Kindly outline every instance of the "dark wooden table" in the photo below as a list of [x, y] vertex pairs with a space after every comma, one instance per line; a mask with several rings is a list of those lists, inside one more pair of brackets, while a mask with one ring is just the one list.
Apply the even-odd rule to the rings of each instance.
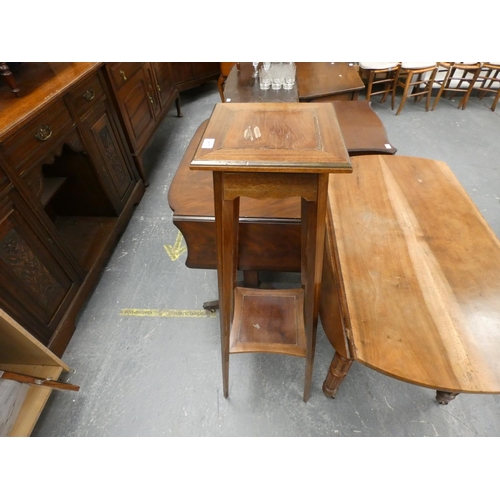
[[[260, 352], [287, 354], [307, 358], [303, 400], [307, 401], [311, 386], [323, 258], [328, 178], [329, 174], [350, 173], [352, 169], [334, 109], [331, 105], [324, 103], [251, 103], [233, 104], [221, 103], [216, 105], [191, 163], [191, 169], [213, 172], [221, 333], [221, 344], [224, 396], [228, 397], [229, 353]], [[239, 209], [241, 197], [261, 200], [297, 197], [301, 199], [301, 287], [288, 290], [263, 290], [237, 286], [235, 280], [238, 263]]]
[[224, 90], [225, 102], [302, 102], [340, 100], [356, 100], [360, 91], [365, 87], [359, 75], [358, 67], [349, 63], [306, 63], [302, 62], [296, 63], [296, 84], [292, 90], [276, 89], [261, 90], [259, 86], [259, 79], [253, 77], [253, 67], [251, 63], [245, 62], [239, 64], [239, 70], [237, 65], [233, 66], [225, 83]]

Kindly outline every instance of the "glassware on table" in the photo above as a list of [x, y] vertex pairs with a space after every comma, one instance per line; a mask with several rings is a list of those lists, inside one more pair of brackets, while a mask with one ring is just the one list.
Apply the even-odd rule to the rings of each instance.
[[282, 63], [274, 63], [271, 67], [270, 71], [271, 73], [271, 86], [273, 90], [277, 90], [281, 89], [283, 81], [283, 72]]
[[257, 78], [259, 76], [258, 69], [259, 62], [252, 62], [252, 64], [254, 68], [253, 78]]
[[261, 90], [266, 90], [270, 88], [271, 86], [271, 75], [270, 70], [266, 70], [264, 66], [259, 69], [259, 86]]
[[283, 89], [288, 90], [292, 89], [294, 87], [295, 81], [296, 68], [295, 63], [291, 62], [292, 63], [287, 63], [283, 64]]

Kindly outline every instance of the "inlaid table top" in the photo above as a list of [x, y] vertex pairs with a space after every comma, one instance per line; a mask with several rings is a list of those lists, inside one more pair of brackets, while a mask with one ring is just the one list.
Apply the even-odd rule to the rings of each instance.
[[351, 165], [334, 108], [328, 103], [274, 103], [220, 103], [216, 105], [191, 164], [191, 168], [202, 170], [222, 170], [228, 172], [278, 172], [283, 170], [289, 173], [316, 173], [351, 172]]
[[[351, 357], [377, 370], [402, 380], [452, 392], [500, 393], [500, 242], [447, 165], [442, 162], [429, 159], [395, 156], [364, 156], [353, 159], [353, 174], [346, 176], [329, 176], [329, 237], [334, 239], [340, 270], [340, 286], [343, 290], [346, 334]], [[337, 349], [343, 349], [337, 338]]]

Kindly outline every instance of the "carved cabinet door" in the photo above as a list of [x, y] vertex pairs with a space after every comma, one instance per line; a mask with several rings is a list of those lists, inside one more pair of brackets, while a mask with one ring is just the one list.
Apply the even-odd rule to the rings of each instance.
[[10, 187], [2, 195], [0, 202], [0, 301], [1, 307], [43, 343], [47, 345], [61, 318], [74, 297], [81, 282], [81, 278], [57, 247], [50, 235], [39, 222], [15, 188]]
[[107, 100], [104, 100], [94, 106], [91, 111], [84, 116], [82, 120], [85, 130], [83, 135], [90, 136], [83, 141], [87, 143], [87, 149], [97, 170], [104, 188], [108, 194], [118, 214], [120, 214], [137, 182], [138, 177], [130, 155], [128, 151]]

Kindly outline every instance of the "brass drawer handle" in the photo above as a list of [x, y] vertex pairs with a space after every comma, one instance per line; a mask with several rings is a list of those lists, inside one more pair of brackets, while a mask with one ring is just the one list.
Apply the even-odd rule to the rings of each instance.
[[162, 93], [161, 92], [161, 89], [159, 84], [157, 84], [157, 88], [158, 92]]
[[126, 80], [127, 82], [127, 78], [124, 72], [125, 71], [120, 70], [120, 72], [119, 70], [120, 74], [125, 82]]
[[93, 88], [89, 88], [83, 95], [83, 97], [88, 101], [92, 101], [95, 97], [95, 92]]
[[147, 95], [151, 104], [154, 104], [154, 101], [152, 97], [148, 91]]
[[40, 127], [39, 131], [35, 134], [35, 138], [41, 141], [45, 141], [49, 139], [51, 136], [53, 132], [50, 126], [48, 125], [44, 125]]

